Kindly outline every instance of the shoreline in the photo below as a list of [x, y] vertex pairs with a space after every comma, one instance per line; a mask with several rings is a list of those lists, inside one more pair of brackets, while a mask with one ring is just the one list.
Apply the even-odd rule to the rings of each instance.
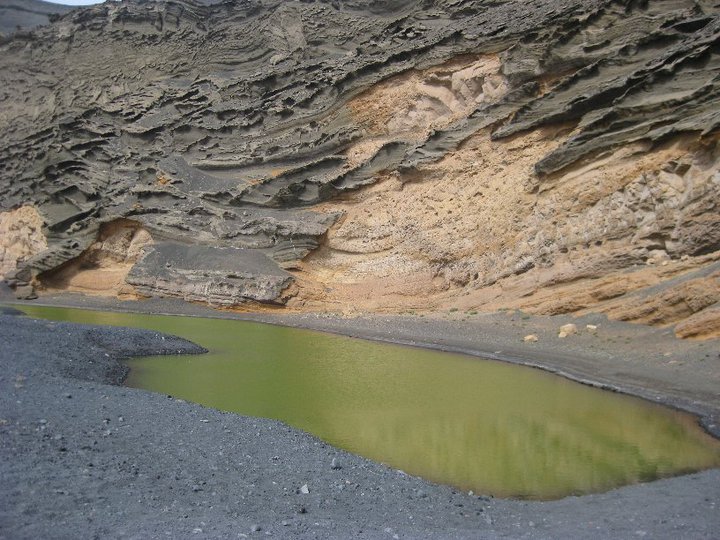
[[[6, 346], [0, 353], [6, 375], [0, 378], [0, 471], [7, 482], [0, 494], [0, 538], [56, 538], [98, 536], [125, 538], [184, 537], [203, 538], [409, 538], [607, 538], [628, 537], [677, 538], [714, 538], [720, 527], [720, 468], [622, 487], [601, 493], [544, 502], [489, 498], [438, 485], [332, 447], [313, 436], [276, 421], [227, 413], [147, 391], [108, 385], [124, 356], [192, 350], [189, 343], [145, 330], [78, 325], [2, 315], [1, 333]], [[453, 347], [453, 339], [474, 344], [483, 337], [465, 335], [466, 325], [476, 334], [481, 322], [435, 319], [427, 323], [389, 316], [346, 319], [335, 316], [219, 313], [224, 318], [236, 318], [348, 334], [383, 341], [410, 339], [413, 328], [436, 348]], [[514, 334], [523, 329], [508, 322], [511, 314], [483, 316], [482, 325], [489, 325], [496, 341], [511, 345]], [[159, 313], [174, 308], [163, 301], [143, 304], [144, 312]], [[574, 348], [586, 347], [581, 341], [564, 343], [563, 354], [571, 359]], [[187, 315], [207, 316], [203, 306], [186, 306]], [[78, 308], [101, 309], [99, 302], [84, 299]], [[497, 317], [508, 317], [504, 330], [496, 330], [492, 323]], [[698, 356], [706, 349], [695, 344], [682, 349]], [[545, 321], [553, 333], [558, 320]], [[444, 335], [449, 327], [458, 330], [453, 336]], [[116, 306], [115, 311], [127, 311], [128, 304]], [[341, 464], [341, 469], [332, 468], [333, 457]], [[541, 320], [531, 323], [542, 329]]]
[[[389, 314], [364, 314], [349, 317], [332, 313], [240, 312], [214, 309], [204, 305], [187, 303], [176, 299], [122, 300], [71, 293], [41, 297], [33, 301], [4, 300], [0, 293], [0, 302], [16, 306], [31, 305], [130, 313], [239, 320], [319, 331], [353, 338], [460, 354], [537, 369], [592, 387], [636, 397], [696, 416], [701, 427], [716, 439], [720, 438], [720, 339], [693, 341], [679, 339], [666, 329], [610, 320], [600, 315], [539, 317], [515, 312], [478, 314], [470, 325], [476, 328], [496, 324], [504, 318], [518, 317], [526, 321], [525, 332], [551, 334], [542, 347], [521, 342], [521, 332], [512, 335], [497, 333], [489, 340], [482, 341], [468, 336], [468, 328], [462, 328], [462, 315], [449, 318], [437, 318]], [[587, 343], [589, 336], [577, 335], [563, 339], [552, 338], [552, 332], [566, 322], [575, 322], [579, 326], [595, 323], [611, 336], [615, 333], [634, 334], [633, 338], [661, 339], [661, 346], [672, 350], [670, 356], [684, 355], [683, 366], [688, 362], [713, 364], [710, 368], [712, 382], [701, 395], [692, 385], [698, 380], [682, 381], [682, 373], [674, 372], [671, 379], [661, 377], [658, 368], [645, 364], [633, 373], [609, 373], [619, 365], [616, 361], [603, 372], [592, 372], [603, 363], [608, 364], [608, 354], [615, 356], [625, 354], [628, 360], [620, 364], [622, 368], [638, 359], [637, 351], [630, 347], [609, 347], [607, 342], [593, 355], [589, 349], [577, 350], [578, 340]], [[427, 329], [428, 325], [443, 326], [440, 330]], [[394, 328], [394, 333], [385, 331], [388, 326]], [[628, 375], [633, 377], [629, 380], [621, 380]]]

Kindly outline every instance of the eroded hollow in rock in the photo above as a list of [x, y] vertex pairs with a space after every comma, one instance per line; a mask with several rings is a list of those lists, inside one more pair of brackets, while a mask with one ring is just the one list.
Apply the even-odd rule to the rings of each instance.
[[62, 290], [112, 296], [136, 296], [134, 289], [126, 283], [126, 277], [132, 267], [143, 255], [143, 248], [153, 243], [152, 235], [138, 222], [126, 219], [118, 219], [100, 225], [97, 240], [78, 257], [67, 262], [56, 269], [40, 274], [37, 279], [40, 287], [47, 290]]
[[366, 136], [385, 136], [389, 139], [405, 138], [422, 140], [433, 130], [443, 129], [460, 119], [466, 117], [482, 104], [497, 102], [508, 90], [507, 80], [501, 75], [501, 63], [497, 55], [462, 55], [447, 62], [422, 71], [414, 70], [387, 79], [373, 86], [348, 103], [353, 120], [362, 127]]

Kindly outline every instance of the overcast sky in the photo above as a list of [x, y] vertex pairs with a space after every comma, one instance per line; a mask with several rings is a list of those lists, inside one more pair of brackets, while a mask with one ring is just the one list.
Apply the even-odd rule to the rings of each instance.
[[69, 5], [89, 5], [101, 3], [105, 0], [44, 0], [49, 2], [54, 3]]

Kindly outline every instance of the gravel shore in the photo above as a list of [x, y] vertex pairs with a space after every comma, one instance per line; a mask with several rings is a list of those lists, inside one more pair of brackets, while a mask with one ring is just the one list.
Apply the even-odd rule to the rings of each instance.
[[[435, 485], [332, 447], [307, 434], [277, 422], [225, 413], [165, 396], [117, 386], [126, 372], [120, 360], [135, 355], [202, 352], [188, 341], [147, 331], [74, 325], [27, 319], [6, 308], [0, 318], [0, 473], [4, 481], [0, 494], [0, 538], [241, 538], [246, 537], [331, 538], [716, 538], [720, 525], [720, 469], [622, 488], [601, 494], [539, 502], [491, 499]], [[204, 307], [170, 302], [120, 302], [67, 296], [42, 302], [74, 304], [78, 307], [238, 317], [339, 332], [368, 338], [457, 350], [542, 366], [571, 377], [649, 397], [702, 414], [706, 426], [717, 433], [718, 395], [718, 342], [681, 342], [662, 330], [597, 320], [599, 331], [557, 340], [557, 327], [565, 318], [529, 318], [521, 314], [476, 315], [450, 314], [440, 317], [365, 317], [352, 319], [317, 314], [238, 314], [213, 312]], [[522, 343], [524, 333], [537, 333], [538, 343]]]

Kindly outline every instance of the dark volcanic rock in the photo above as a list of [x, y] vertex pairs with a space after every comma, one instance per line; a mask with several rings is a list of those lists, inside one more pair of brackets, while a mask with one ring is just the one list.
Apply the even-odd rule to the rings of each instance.
[[[48, 249], [19, 262], [25, 281], [81, 255], [95, 240], [100, 225], [123, 217], [137, 221], [157, 240], [219, 247], [227, 264], [243, 274], [242, 285], [220, 284], [197, 271], [187, 283], [148, 274], [146, 266], [135, 269], [132, 279], [146, 294], [187, 296], [182, 289], [192, 282], [191, 296], [229, 304], [247, 297], [278, 302], [290, 278], [279, 267], [292, 268], [320, 244], [340, 215], [325, 210], [322, 204], [373, 183], [387, 171], [413, 171], [455, 152], [472, 134], [489, 129], [494, 140], [510, 140], [530, 130], [563, 124], [571, 135], [536, 161], [534, 190], [551, 188], [554, 176], [587, 160], [641, 141], [649, 148], [688, 133], [705, 145], [714, 138], [719, 127], [720, 9], [715, 2], [690, 0], [622, 1], [601, 0], [471, 1], [467, 0], [314, 2], [255, 0], [243, 2], [167, 1], [123, 1], [72, 11], [49, 26], [9, 39], [0, 50], [0, 208], [7, 210], [33, 204], [44, 218]], [[394, 76], [409, 77], [443, 64], [449, 73], [433, 73], [423, 83], [424, 97], [395, 117], [364, 116], [359, 104], [366, 92]], [[692, 223], [673, 233], [673, 256], [704, 254], [720, 246], [720, 229], [712, 216], [718, 189], [701, 193]], [[164, 253], [169, 264], [185, 269], [180, 248], [168, 253], [161, 247], [145, 264]], [[534, 267], [518, 248], [516, 269], [496, 272], [502, 277]], [[494, 71], [471, 62], [477, 58], [497, 61]], [[256, 261], [263, 259], [261, 274], [249, 278]], [[264, 283], [254, 293], [247, 293], [250, 281]], [[200, 294], [203, 282], [214, 291]], [[641, 256], [624, 257], [634, 265]]]
[[239, 248], [223, 248], [204, 246], [191, 246], [173, 243], [156, 244], [132, 269], [126, 280], [142, 293], [154, 294], [158, 292], [164, 296], [176, 296], [189, 301], [201, 301], [213, 305], [230, 306], [248, 301], [272, 302], [279, 298], [291, 281], [291, 275], [277, 267], [272, 260], [259, 251]]
[[20, 31], [31, 30], [39, 26], [45, 25], [55, 18], [56, 15], [67, 13], [73, 8], [70, 6], [37, 0], [0, 0], [0, 36], [7, 36], [15, 32]]

